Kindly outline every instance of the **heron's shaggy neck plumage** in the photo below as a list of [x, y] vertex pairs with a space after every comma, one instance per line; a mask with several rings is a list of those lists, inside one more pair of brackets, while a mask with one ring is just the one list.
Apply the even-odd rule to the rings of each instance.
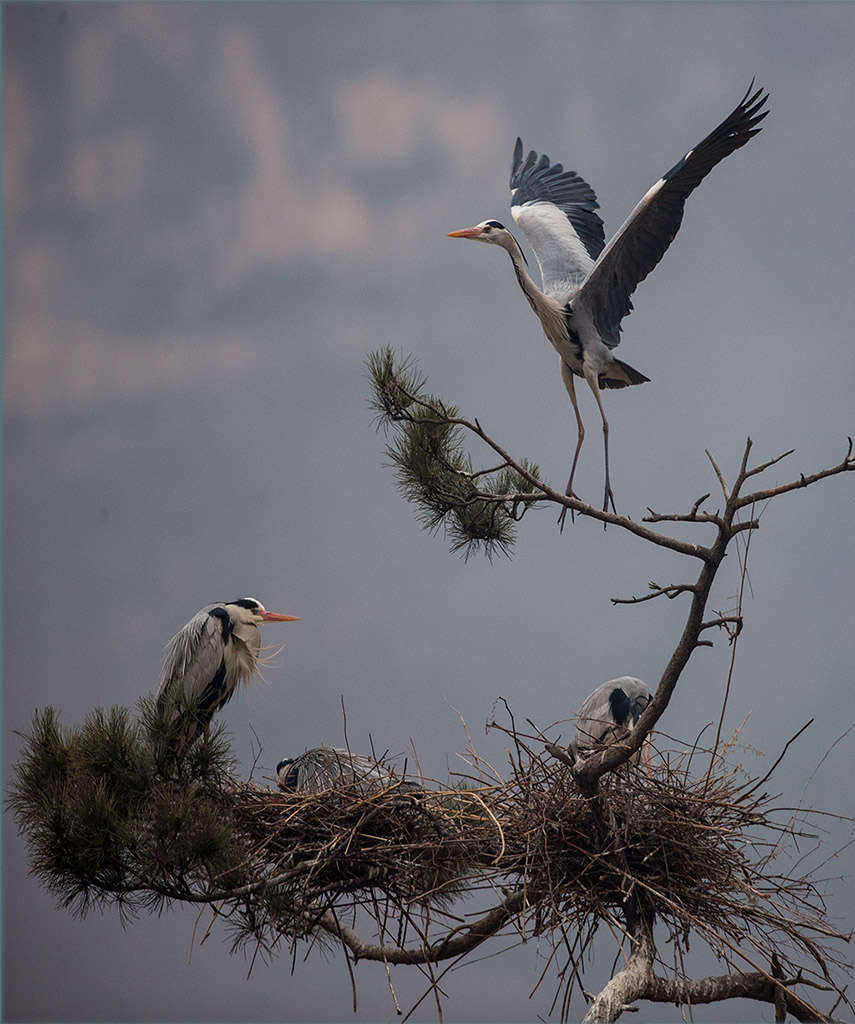
[[240, 623], [233, 629], [230, 641], [225, 648], [224, 655], [226, 671], [226, 688], [230, 697], [239, 684], [247, 685], [256, 671], [260, 649], [260, 633], [256, 625], [248, 623]]

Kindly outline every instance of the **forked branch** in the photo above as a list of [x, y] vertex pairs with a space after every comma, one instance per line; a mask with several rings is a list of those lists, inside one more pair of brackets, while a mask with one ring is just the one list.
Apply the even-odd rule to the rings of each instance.
[[[399, 472], [399, 484], [406, 497], [422, 507], [422, 516], [428, 529], [451, 529], [455, 550], [465, 549], [467, 556], [481, 546], [490, 556], [497, 547], [507, 552], [514, 543], [514, 526], [526, 510], [547, 502], [582, 516], [625, 530], [650, 543], [705, 562], [719, 557], [718, 547], [729, 542], [736, 533], [756, 529], [759, 522], [740, 523], [735, 520], [740, 509], [855, 468], [851, 438], [845, 457], [837, 465], [783, 485], [743, 495], [744, 483], [780, 462], [793, 452], [786, 452], [751, 468], [748, 463], [752, 443], [749, 437], [736, 478], [729, 486], [713, 455], [707, 452], [725, 499], [725, 510], [709, 514], [699, 510], [710, 494], [701, 496], [687, 513], [658, 514], [652, 511], [639, 523], [628, 517], [606, 512], [549, 486], [536, 464], [515, 457], [489, 435], [478, 420], [461, 416], [458, 409], [425, 392], [426, 379], [417, 372], [412, 358], [398, 358], [389, 347], [369, 356], [368, 369], [373, 391], [372, 406], [378, 415], [378, 426], [395, 432], [397, 440], [387, 450]], [[717, 537], [708, 545], [685, 541], [643, 526], [643, 523], [682, 522], [714, 527]], [[475, 470], [462, 442], [465, 435], [475, 438], [499, 457], [500, 463], [492, 470]], [[494, 514], [456, 518], [456, 512], [477, 506], [480, 512], [491, 507]]]

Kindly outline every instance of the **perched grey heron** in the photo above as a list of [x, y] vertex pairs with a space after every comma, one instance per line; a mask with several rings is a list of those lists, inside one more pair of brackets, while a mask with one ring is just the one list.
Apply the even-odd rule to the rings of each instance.
[[284, 758], [276, 765], [277, 783], [284, 792], [320, 792], [338, 785], [353, 786], [367, 793], [393, 789], [399, 793], [410, 793], [422, 789], [415, 783], [404, 781], [391, 770], [379, 764], [372, 758], [350, 752], [340, 748], [321, 747], [308, 750], [297, 758]]
[[[651, 698], [650, 690], [641, 680], [633, 677], [624, 676], [602, 683], [585, 699], [579, 711], [575, 738], [569, 747], [575, 758], [587, 756], [598, 748], [626, 740], [635, 727]], [[647, 742], [630, 758], [636, 764], [641, 758], [648, 762]]]
[[603, 388], [620, 388], [645, 382], [650, 379], [612, 354], [620, 342], [621, 322], [633, 309], [630, 296], [663, 256], [679, 229], [686, 199], [713, 167], [760, 132], [758, 125], [769, 111], [760, 112], [768, 97], [761, 89], [752, 93], [754, 82], [733, 112], [649, 189], [607, 246], [594, 190], [578, 175], [532, 150], [524, 159], [522, 140], [517, 138], [511, 168], [512, 216], [524, 233], [540, 267], [543, 290], [539, 289], [528, 273], [524, 255], [513, 234], [497, 220], [487, 220], [471, 228], [449, 232], [449, 237], [472, 239], [500, 246], [508, 252], [521, 288], [560, 357], [561, 375], [577, 418], [577, 442], [566, 493], [572, 497], [576, 466], [585, 433], [575, 394], [574, 377], [583, 377], [592, 391], [602, 419], [605, 462], [604, 512], [615, 508], [609, 474], [608, 425], [600, 393]]
[[203, 731], [207, 735], [213, 715], [229, 701], [239, 684], [246, 683], [256, 672], [261, 646], [259, 624], [266, 622], [298, 621], [298, 617], [270, 612], [255, 598], [242, 598], [233, 602], [212, 604], [199, 611], [171, 641], [163, 667], [157, 701], [159, 707], [173, 702], [175, 709], [168, 749], [179, 756]]

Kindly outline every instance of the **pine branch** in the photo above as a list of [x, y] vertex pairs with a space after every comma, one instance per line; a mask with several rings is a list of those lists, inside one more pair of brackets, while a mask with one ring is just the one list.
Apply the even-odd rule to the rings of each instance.
[[[772, 1004], [783, 994], [786, 1005], [786, 1012], [799, 1021], [812, 1022], [827, 1022], [834, 1019], [825, 1015], [789, 990], [788, 986], [795, 984], [812, 984], [797, 976], [779, 981], [762, 972], [739, 973], [696, 979], [667, 979], [654, 975], [652, 970], [642, 998], [653, 1002], [683, 1005], [707, 1004], [741, 998]], [[828, 987], [813, 985], [816, 989]]]
[[526, 462], [510, 463], [501, 452], [502, 462], [490, 469], [474, 469], [470, 455], [464, 451], [462, 428], [467, 425], [456, 408], [424, 392], [425, 379], [419, 376], [410, 360], [397, 361], [390, 348], [372, 354], [367, 363], [373, 391], [372, 407], [378, 414], [378, 426], [385, 430], [395, 427], [395, 438], [385, 449], [395, 469], [398, 486], [405, 498], [416, 506], [418, 518], [431, 533], [442, 528], [451, 541], [451, 551], [462, 552], [467, 559], [480, 547], [490, 559], [497, 552], [508, 554], [515, 541], [517, 523], [540, 496], [530, 491], [529, 484], [539, 476], [539, 468]]
[[516, 892], [473, 922], [451, 930], [433, 943], [417, 948], [405, 949], [363, 941], [353, 930], [344, 926], [326, 910], [314, 923], [339, 939], [351, 952], [355, 959], [380, 961], [391, 964], [428, 964], [461, 957], [501, 931], [512, 917], [520, 911], [525, 903], [524, 893]]
[[[703, 778], [691, 778], [692, 747], [679, 771], [666, 758], [648, 773], [629, 764], [665, 713], [689, 659], [712, 629], [724, 629], [734, 647], [742, 626], [741, 601], [728, 613], [707, 610], [711, 589], [734, 538], [758, 529], [757, 504], [854, 469], [853, 444], [835, 467], [746, 495], [749, 482], [786, 458], [789, 452], [751, 467], [749, 438], [733, 481], [707, 452], [724, 501], [721, 510], [703, 513], [704, 494], [684, 513], [650, 514], [642, 523], [594, 508], [551, 488], [535, 464], [511, 456], [475, 421], [427, 390], [413, 360], [384, 349], [368, 357], [377, 425], [391, 435], [387, 450], [399, 486], [427, 530], [445, 532], [455, 552], [509, 553], [525, 513], [551, 503], [695, 560], [697, 576], [615, 604], [688, 597], [685, 622], [649, 704], [628, 738], [576, 761], [534, 725], [532, 737], [522, 736], [511, 717], [508, 779], [468, 747], [472, 789], [422, 784], [416, 797], [335, 787], [321, 794], [284, 794], [232, 779], [229, 750], [219, 730], [195, 743], [166, 770], [153, 754], [165, 726], [152, 701], [143, 701], [136, 719], [127, 709], [95, 710], [79, 729], [63, 729], [51, 708], [35, 715], [12, 781], [9, 804], [29, 845], [33, 870], [63, 904], [79, 911], [113, 905], [126, 916], [176, 903], [216, 904], [217, 918], [233, 928], [235, 949], [250, 942], [265, 953], [300, 942], [345, 950], [347, 957], [423, 967], [438, 1001], [441, 962], [451, 965], [500, 933], [544, 937], [552, 949], [546, 965], [557, 968], [565, 1018], [591, 941], [602, 924], [629, 946], [625, 962], [593, 1001], [586, 1020], [615, 1020], [638, 999], [699, 1003], [742, 997], [771, 1003], [801, 1020], [828, 1020], [791, 990], [798, 985], [829, 986], [844, 999], [845, 989], [831, 977], [849, 969], [835, 948], [849, 938], [831, 927], [819, 888], [800, 868], [777, 875], [772, 862], [784, 845], [807, 839], [807, 810], [775, 819], [763, 788], [793, 740], [763, 777], [736, 784], [719, 748], [721, 721]], [[676, 951], [690, 934], [699, 936], [734, 972], [714, 979], [660, 978], [653, 930], [654, 918], [664, 926]], [[455, 898], [488, 889], [494, 894], [491, 907], [469, 920], [452, 913]], [[686, 543], [649, 527], [666, 521], [700, 525], [708, 543]], [[487, 464], [478, 468], [465, 445], [474, 440], [488, 452]]]

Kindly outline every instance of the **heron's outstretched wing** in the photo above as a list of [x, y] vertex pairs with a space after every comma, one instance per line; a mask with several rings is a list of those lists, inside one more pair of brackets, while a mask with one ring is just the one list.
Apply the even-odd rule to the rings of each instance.
[[164, 663], [158, 695], [158, 699], [166, 695], [177, 696], [176, 688], [181, 686], [185, 698], [202, 706], [206, 705], [205, 692], [224, 670], [224, 651], [229, 632], [229, 615], [223, 606], [215, 604], [205, 608], [195, 615], [171, 641]]
[[543, 290], [546, 294], [563, 301], [590, 272], [605, 243], [602, 220], [596, 212], [598, 204], [594, 191], [581, 177], [571, 171], [565, 171], [561, 163], [551, 164], [548, 156], [530, 152], [524, 161], [522, 141], [518, 137], [513, 156], [510, 180], [512, 192], [511, 208], [512, 216], [524, 233], [540, 266]]
[[752, 94], [753, 80], [744, 98], [727, 118], [662, 177], [644, 196], [602, 252], [574, 302], [574, 306], [582, 302], [591, 310], [596, 328], [606, 344], [614, 348], [620, 341], [620, 322], [632, 309], [630, 297], [637, 286], [659, 262], [680, 227], [686, 199], [716, 164], [745, 144], [761, 130], [758, 125], [769, 111], [760, 112], [768, 97], [761, 88]]

